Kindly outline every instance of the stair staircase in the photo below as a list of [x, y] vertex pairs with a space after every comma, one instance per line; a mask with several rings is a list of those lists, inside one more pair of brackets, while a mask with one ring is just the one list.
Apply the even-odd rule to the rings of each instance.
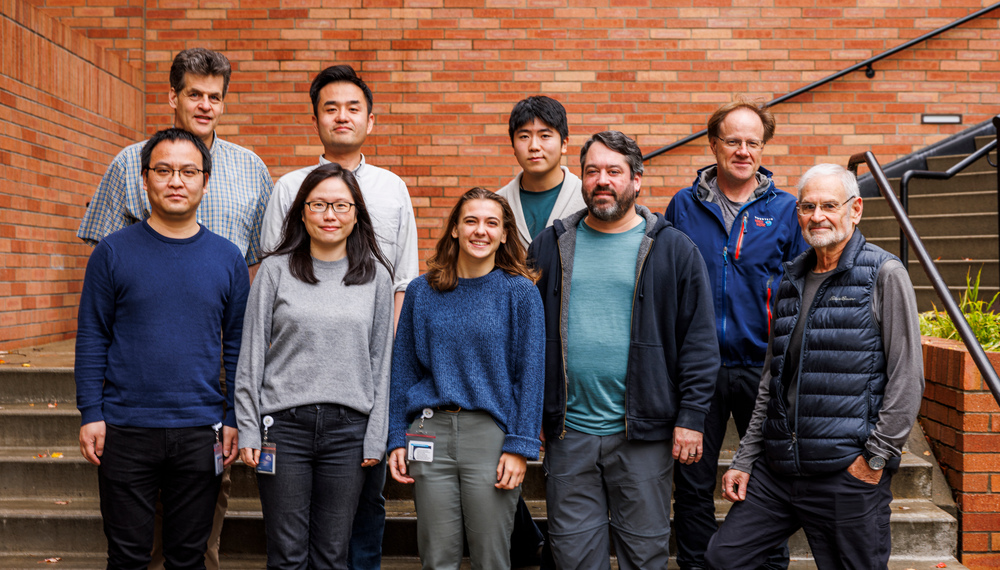
[[[912, 179], [909, 184], [909, 217], [956, 300], [960, 292], [965, 290], [967, 273], [973, 280], [982, 268], [979, 299], [989, 301], [1000, 289], [1000, 243], [998, 239], [998, 171], [983, 157], [949, 180]], [[899, 240], [899, 227], [883, 197], [865, 197], [863, 218], [859, 226], [868, 241], [898, 255], [900, 251]], [[908, 263], [909, 274], [915, 290], [919, 310], [944, 309], [911, 246]], [[942, 172], [964, 159], [967, 155], [928, 156], [926, 170]], [[977, 149], [994, 140], [994, 136], [980, 136], [975, 139]], [[895, 193], [899, 195], [900, 178], [889, 179]], [[994, 150], [989, 157], [996, 164], [997, 154]], [[994, 309], [1000, 310], [999, 301]]]
[[[104, 568], [106, 547], [99, 509], [96, 468], [83, 460], [78, 447], [79, 414], [75, 407], [75, 387], [72, 374], [72, 340], [0, 356], [8, 363], [0, 365], [0, 568], [38, 569], [45, 559], [61, 558], [52, 565], [65, 570]], [[953, 503], [917, 426], [904, 455], [901, 469], [892, 482], [895, 499], [892, 505], [893, 558], [890, 568], [894, 570], [935, 568], [940, 562], [955, 570], [965, 568], [954, 559], [957, 529]], [[265, 541], [254, 473], [237, 460], [232, 469], [233, 485], [229, 511], [222, 536], [221, 558], [224, 569], [264, 568]], [[415, 545], [415, 516], [410, 488], [390, 481], [386, 488], [388, 517], [384, 542], [384, 569], [405, 570], [420, 568]], [[540, 463], [531, 461], [522, 492], [537, 521], [545, 525], [544, 479]], [[792, 570], [815, 569], [804, 535], [800, 532], [791, 538]], [[720, 478], [738, 442], [733, 434], [727, 441], [719, 471]], [[718, 519], [721, 523], [730, 504], [717, 500]]]

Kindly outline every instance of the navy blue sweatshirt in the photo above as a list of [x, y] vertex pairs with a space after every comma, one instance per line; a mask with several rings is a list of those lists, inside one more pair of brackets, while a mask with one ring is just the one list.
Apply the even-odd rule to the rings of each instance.
[[[77, 403], [84, 424], [100, 421], [119, 426], [176, 428], [210, 425], [221, 421], [234, 428], [233, 388], [249, 282], [248, 268], [237, 246], [202, 227], [194, 237], [176, 240], [159, 235], [145, 220], [109, 235], [96, 246], [88, 262], [80, 303], [75, 368]], [[220, 353], [226, 369], [227, 396], [223, 396], [219, 383]]]

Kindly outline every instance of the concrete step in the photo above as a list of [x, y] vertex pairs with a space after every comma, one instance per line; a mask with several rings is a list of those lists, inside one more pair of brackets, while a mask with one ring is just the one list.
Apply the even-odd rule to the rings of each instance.
[[[0, 406], [7, 404], [44, 404], [55, 402], [75, 407], [76, 388], [72, 368], [58, 367], [24, 367], [18, 364], [0, 365]], [[5, 361], [16, 360], [16, 357], [4, 356]]]
[[[918, 311], [922, 312], [931, 310], [935, 308], [940, 311], [945, 311], [944, 305], [940, 298], [931, 286], [914, 286], [917, 303]], [[979, 298], [988, 302], [1000, 291], [996, 286], [991, 288], [980, 288]], [[955, 285], [956, 286], [949, 285], [949, 288], [956, 303], [960, 302], [959, 296], [964, 289], [964, 282], [961, 286]], [[991, 308], [994, 312], [1000, 309], [1000, 301]]]
[[[940, 236], [920, 235], [920, 238], [932, 259], [957, 260], [969, 259], [974, 260], [996, 259], [998, 255], [998, 238], [996, 234], [990, 235], [962, 235]], [[866, 240], [894, 254], [899, 254], [899, 245], [898, 232], [888, 236], [870, 236], [865, 232]]]
[[4, 404], [0, 409], [0, 447], [23, 447], [36, 448], [42, 451], [48, 448], [73, 446], [79, 443], [80, 414], [73, 404], [60, 404], [50, 408], [48, 404]]
[[[945, 171], [964, 160], [969, 155], [941, 155], [943, 156], [927, 157], [927, 170], [932, 171]], [[987, 161], [986, 157], [982, 157], [968, 166], [963, 172], [992, 172], [996, 174], [997, 167], [992, 165]], [[997, 153], [994, 149], [989, 155], [991, 161], [997, 165]]]
[[[935, 261], [935, 265], [948, 286], [965, 290], [967, 274], [974, 281], [979, 273], [981, 289], [996, 289], [1000, 284], [1000, 265], [996, 259], [982, 260], [947, 260], [943, 259]], [[930, 286], [930, 281], [911, 248], [909, 259], [909, 270], [912, 283], [916, 286]], [[984, 298], [981, 293], [980, 298]]]
[[988, 135], [978, 136], [974, 138], [975, 143], [975, 147], [977, 150], [981, 148], [987, 144], [991, 141], [997, 140], [997, 136], [995, 135]]
[[[942, 237], [951, 236], [986, 235], [996, 235], [998, 226], [998, 215], [995, 210], [991, 211], [964, 213], [916, 214], [912, 210], [909, 216], [910, 221], [917, 233], [922, 239], [926, 236]], [[899, 224], [894, 216], [863, 216], [859, 226], [864, 236], [880, 237], [898, 236]]]
[[[958, 192], [938, 194], [919, 194], [910, 196], [908, 210], [910, 215], [976, 213], [997, 211], [997, 191], [984, 191], [982, 192]], [[884, 198], [880, 197], [864, 198], [864, 206], [862, 224], [868, 217], [891, 217], [892, 213]]]
[[[909, 195], [957, 192], [990, 191], [996, 192], [998, 183], [996, 171], [971, 172], [967, 171], [954, 175], [951, 179], [944, 180], [934, 179], [912, 179], [909, 184]], [[900, 179], [894, 178], [889, 180], [890, 185], [898, 197], [900, 190]]]
[[[60, 552], [98, 554], [106, 551], [98, 500], [80, 498], [61, 505], [48, 500], [6, 500], [0, 500], [0, 554], [51, 553], [55, 547]], [[957, 533], [957, 520], [925, 499], [895, 499], [892, 504], [893, 551], [911, 558], [927, 558], [947, 556], [953, 552]], [[253, 500], [237, 499], [231, 501], [221, 541], [221, 555], [242, 557], [265, 554], [263, 523], [259, 507]], [[385, 556], [413, 556], [416, 552], [416, 514], [411, 501], [387, 501], [387, 522], [383, 550]], [[800, 530], [790, 539], [789, 547], [792, 557], [807, 558], [810, 551], [804, 534]], [[533, 517], [543, 523], [546, 515], [544, 501], [527, 501]], [[721, 523], [731, 506], [727, 501], [716, 501], [717, 522]], [[672, 555], [676, 551], [671, 544]]]

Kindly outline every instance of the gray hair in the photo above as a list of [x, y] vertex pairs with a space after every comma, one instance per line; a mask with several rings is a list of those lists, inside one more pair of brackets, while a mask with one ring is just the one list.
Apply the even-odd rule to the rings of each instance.
[[178, 94], [185, 88], [184, 79], [187, 73], [199, 76], [223, 76], [223, 98], [227, 94], [231, 73], [231, 66], [229, 60], [221, 53], [204, 48], [191, 48], [179, 52], [174, 58], [169, 75], [170, 86]]
[[860, 196], [859, 187], [855, 175], [845, 168], [837, 164], [827, 163], [823, 163], [810, 168], [807, 172], [802, 175], [796, 187], [798, 192], [798, 198], [801, 199], [803, 188], [813, 179], [825, 177], [838, 177], [846, 194], [846, 198], [849, 199]]
[[620, 154], [624, 155], [630, 167], [630, 173], [632, 177], [643, 174], [643, 160], [641, 150], [634, 139], [630, 138], [620, 131], [604, 131], [592, 135], [588, 141], [581, 147], [580, 158], [581, 169], [585, 166], [584, 162], [589, 149], [594, 142], [599, 142], [611, 150]]

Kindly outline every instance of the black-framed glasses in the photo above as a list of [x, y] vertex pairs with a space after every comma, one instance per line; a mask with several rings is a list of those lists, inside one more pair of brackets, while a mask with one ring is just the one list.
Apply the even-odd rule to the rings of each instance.
[[723, 143], [727, 148], [734, 150], [739, 148], [744, 144], [746, 144], [747, 148], [754, 151], [761, 150], [765, 145], [764, 141], [753, 139], [744, 140], [737, 138], [730, 138], [714, 137]]
[[797, 202], [796, 209], [801, 216], [807, 216], [811, 215], [816, 211], [817, 207], [825, 214], [832, 214], [836, 213], [846, 204], [858, 196], [853, 196], [841, 203], [833, 202], [824, 202], [818, 205], [810, 202]]
[[179, 174], [182, 181], [188, 183], [193, 181], [205, 171], [192, 167], [186, 167], [179, 169], [174, 169], [163, 166], [158, 166], [147, 169], [155, 181], [162, 183], [166, 182], [172, 179], [175, 173]]
[[355, 204], [347, 202], [339, 202], [333, 203], [322, 201], [313, 201], [309, 202], [305, 202], [306, 207], [312, 212], [317, 213], [325, 213], [328, 208], [332, 208], [335, 213], [340, 214], [348, 213]]

